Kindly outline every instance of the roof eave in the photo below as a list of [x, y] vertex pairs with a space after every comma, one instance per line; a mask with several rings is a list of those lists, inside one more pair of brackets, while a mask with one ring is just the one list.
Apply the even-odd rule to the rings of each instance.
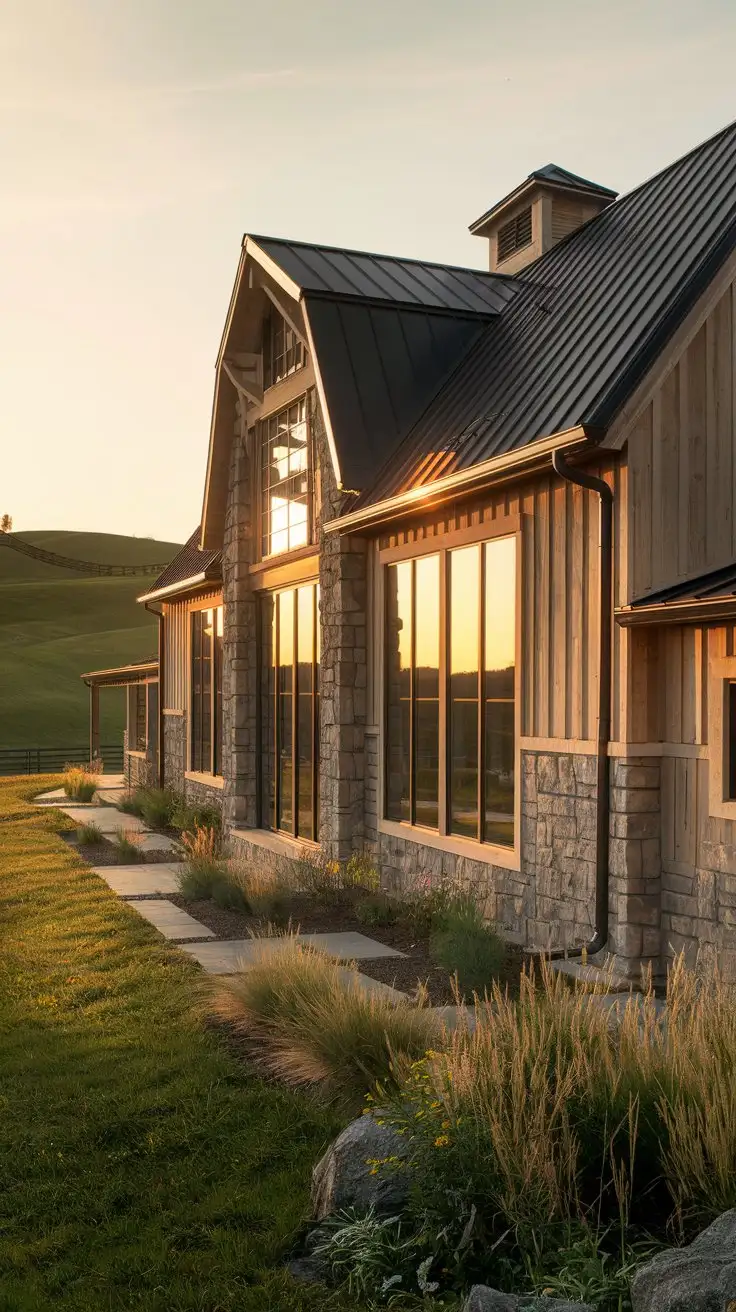
[[702, 600], [690, 599], [678, 602], [666, 602], [649, 605], [638, 604], [619, 608], [614, 612], [617, 623], [623, 627], [670, 624], [675, 625], [686, 623], [708, 623], [736, 617], [736, 595]]
[[358, 531], [376, 526], [408, 513], [417, 512], [461, 493], [467, 493], [522, 474], [541, 462], [546, 462], [555, 450], [562, 448], [572, 451], [582, 447], [598, 445], [602, 434], [586, 425], [577, 425], [571, 428], [532, 442], [524, 447], [491, 458], [478, 464], [344, 515], [323, 525], [325, 533], [345, 533]]
[[139, 675], [139, 680], [131, 678], [129, 682], [139, 681], [148, 675], [158, 673], [159, 666], [158, 659], [151, 661], [83, 673], [79, 677], [84, 683], [103, 683], [109, 681], [123, 681], [126, 676]]
[[171, 596], [185, 593], [208, 584], [222, 584], [221, 571], [206, 570], [188, 578], [161, 588], [153, 590], [138, 597], [136, 602], [143, 603], [148, 601], [164, 599]]

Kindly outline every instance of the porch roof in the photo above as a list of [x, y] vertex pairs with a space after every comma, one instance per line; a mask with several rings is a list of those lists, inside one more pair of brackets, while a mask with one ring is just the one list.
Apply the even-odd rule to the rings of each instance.
[[109, 687], [126, 686], [149, 681], [153, 678], [158, 677], [159, 667], [158, 658], [154, 657], [144, 661], [112, 668], [82, 673], [80, 677], [84, 683], [91, 687]]
[[139, 602], [165, 598], [191, 590], [209, 582], [216, 583], [222, 580], [222, 558], [220, 550], [202, 550], [199, 545], [201, 530], [199, 525], [174, 558], [165, 568], [148, 591], [137, 598]]

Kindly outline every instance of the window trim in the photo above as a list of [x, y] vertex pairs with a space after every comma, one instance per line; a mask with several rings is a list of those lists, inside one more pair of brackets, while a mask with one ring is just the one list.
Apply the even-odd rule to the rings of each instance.
[[[254, 420], [255, 438], [252, 444], [253, 451], [252, 474], [255, 499], [255, 515], [257, 564], [269, 565], [290, 558], [298, 558], [298, 554], [314, 549], [314, 480], [315, 452], [309, 388], [302, 387], [292, 396], [283, 395], [278, 404], [263, 409]], [[306, 542], [297, 547], [288, 547], [280, 551], [264, 553], [263, 548], [265, 516], [263, 478], [263, 447], [264, 431], [270, 420], [287, 411], [303, 400], [305, 409], [307, 468], [307, 519]], [[284, 382], [291, 380], [295, 375], [290, 375]], [[281, 383], [274, 386], [282, 387]]]
[[[193, 764], [193, 645], [192, 640], [194, 615], [206, 610], [222, 609], [223, 639], [223, 666], [225, 638], [224, 629], [225, 609], [222, 593], [200, 598], [187, 606], [186, 643], [186, 699], [185, 726], [186, 730], [185, 777], [200, 782], [217, 781], [224, 778], [223, 766], [224, 748], [224, 716], [221, 730], [219, 772], [209, 771], [195, 771]], [[214, 767], [215, 743], [216, 737], [214, 731], [216, 703], [215, 655], [216, 645], [213, 634], [213, 664], [211, 684], [212, 712], [212, 728], [210, 754], [210, 764]], [[220, 680], [222, 684], [222, 668], [219, 669]]]
[[708, 746], [709, 815], [714, 818], [736, 820], [736, 799], [728, 796], [730, 746], [729, 723], [729, 686], [736, 682], [736, 656], [709, 659], [708, 668]]
[[[521, 806], [522, 780], [521, 766], [522, 692], [521, 676], [522, 664], [521, 626], [523, 595], [523, 560], [522, 517], [518, 514], [437, 536], [379, 550], [375, 600], [376, 628], [381, 633], [377, 651], [380, 655], [376, 671], [379, 688], [378, 765], [379, 832], [504, 869], [520, 870], [521, 866]], [[515, 595], [514, 758], [515, 783], [514, 796], [514, 846], [504, 846], [448, 833], [447, 740], [447, 676], [441, 686], [439, 717], [440, 744], [445, 746], [439, 755], [439, 832], [409, 822], [390, 819], [386, 816], [386, 776], [387, 714], [385, 649], [386, 635], [386, 610], [385, 565], [430, 555], [440, 555], [440, 656], [441, 670], [447, 671], [448, 591], [446, 554], [460, 546], [485, 543], [501, 537], [515, 537], [516, 565]]]
[[[292, 831], [277, 827], [281, 799], [280, 768], [279, 662], [274, 665], [274, 682], [271, 708], [272, 726], [273, 809], [269, 803], [270, 780], [264, 778], [264, 727], [262, 719], [262, 684], [258, 693], [258, 722], [257, 743], [259, 787], [258, 814], [261, 829], [270, 820], [271, 828], [262, 830], [300, 845], [318, 846], [322, 813], [320, 792], [321, 784], [320, 717], [323, 695], [321, 683], [320, 580], [312, 575], [279, 588], [259, 591], [258, 620], [259, 683], [264, 678], [263, 603], [269, 598], [272, 606], [272, 656], [280, 650], [280, 598], [290, 593], [293, 598], [291, 725], [291, 799]], [[312, 646], [311, 739], [311, 819], [312, 837], [299, 834], [299, 739], [298, 726], [299, 714], [298, 651], [299, 619], [298, 592], [306, 587], [312, 591]]]
[[[272, 300], [268, 296], [268, 307], [264, 320], [261, 353], [263, 388], [266, 392], [298, 374], [305, 368], [308, 356], [307, 344], [302, 334], [297, 331]], [[285, 334], [289, 333], [292, 337], [294, 349], [299, 348], [301, 353], [301, 360], [293, 368], [276, 379], [272, 377], [274, 355], [273, 352], [274, 326], [276, 319], [280, 320]], [[267, 373], [271, 373], [271, 381], [267, 382]], [[283, 359], [287, 354], [287, 348], [284, 352]]]

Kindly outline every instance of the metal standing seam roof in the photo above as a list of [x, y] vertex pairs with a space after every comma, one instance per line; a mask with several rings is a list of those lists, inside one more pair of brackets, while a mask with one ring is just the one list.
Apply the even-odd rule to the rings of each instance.
[[221, 578], [221, 552], [214, 550], [200, 550], [198, 545], [201, 529], [199, 524], [188, 540], [143, 596], [137, 599], [142, 601], [152, 594], [185, 582], [204, 573], [215, 581]]
[[736, 562], [707, 572], [696, 577], [638, 597], [631, 603], [632, 609], [647, 607], [673, 602], [683, 602], [693, 600], [715, 600], [736, 595]]
[[350, 297], [463, 315], [493, 316], [501, 313], [519, 289], [518, 279], [483, 271], [440, 264], [249, 234], [247, 239], [262, 249], [305, 294]]
[[575, 174], [552, 162], [530, 173], [522, 183], [492, 206], [470, 225], [470, 233], [478, 233], [488, 223], [491, 218], [518, 197], [519, 201], [529, 189], [531, 183], [536, 181], [578, 193], [601, 198], [610, 201], [617, 197], [616, 191]]
[[452, 463], [441, 472], [456, 471], [524, 446], [538, 439], [582, 425], [603, 429], [608, 425], [736, 245], [736, 127], [735, 123], [602, 211], [517, 276], [523, 287], [500, 315], [490, 322], [416, 423], [399, 449], [392, 453], [374, 483], [349, 509], [378, 502], [429, 480], [427, 465], [445, 452]]

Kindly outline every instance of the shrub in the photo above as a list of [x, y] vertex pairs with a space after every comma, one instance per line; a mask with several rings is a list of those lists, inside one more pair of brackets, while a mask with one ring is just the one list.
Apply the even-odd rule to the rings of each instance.
[[115, 833], [114, 845], [118, 854], [123, 860], [132, 864], [143, 860], [144, 855], [140, 847], [141, 835], [135, 831], [118, 828]]
[[360, 891], [376, 892], [380, 886], [379, 876], [370, 859], [364, 854], [354, 853], [347, 863], [341, 863], [321, 851], [304, 848], [298, 857], [290, 863], [288, 881], [294, 888], [310, 894], [316, 898], [331, 904], [339, 903], [348, 900]]
[[189, 803], [181, 795], [171, 794], [172, 802], [168, 823], [173, 828], [183, 832], [192, 832], [198, 829], [213, 829], [219, 833], [222, 827], [222, 818], [221, 813], [217, 807], [209, 804]]
[[399, 919], [399, 911], [395, 901], [384, 894], [379, 893], [368, 897], [357, 902], [355, 909], [356, 918], [366, 926], [377, 927], [392, 925]]
[[394, 1086], [404, 1065], [422, 1055], [438, 1038], [439, 1026], [433, 1014], [405, 1003], [394, 1004], [363, 989], [341, 964], [308, 947], [300, 945], [294, 936], [285, 936], [278, 946], [265, 946], [258, 960], [244, 973], [219, 982], [216, 1004], [217, 1012], [254, 1046], [259, 1063], [268, 1071], [295, 1085], [321, 1085], [348, 1103], [355, 1104], [370, 1088]]
[[140, 818], [143, 813], [142, 801], [144, 789], [138, 789], [131, 793], [125, 794], [118, 804], [119, 809], [124, 813], [134, 815]]
[[427, 1278], [431, 1261], [421, 1261], [421, 1244], [415, 1233], [406, 1234], [400, 1216], [380, 1217], [372, 1206], [364, 1215], [352, 1208], [341, 1211], [326, 1219], [322, 1226], [324, 1237], [315, 1247], [314, 1254], [325, 1262], [334, 1280], [345, 1285], [350, 1295], [370, 1301], [391, 1302], [399, 1295], [417, 1292], [423, 1295], [434, 1291], [438, 1287]]
[[65, 794], [70, 800], [86, 803], [90, 803], [97, 789], [97, 776], [90, 767], [79, 765], [66, 765], [63, 777], [63, 786]]
[[139, 799], [140, 813], [146, 824], [155, 829], [164, 829], [170, 826], [172, 813], [177, 802], [176, 795], [170, 790], [152, 787], [139, 790]]
[[434, 918], [436, 927], [432, 931], [430, 939], [430, 951], [434, 960], [456, 977], [460, 991], [481, 994], [489, 988], [503, 966], [506, 956], [506, 947], [502, 939], [484, 922], [478, 906], [469, 895], [459, 897]]
[[76, 834], [77, 842], [83, 846], [89, 846], [98, 845], [104, 841], [104, 836], [99, 826], [93, 823], [89, 823], [81, 826], [77, 830]]

